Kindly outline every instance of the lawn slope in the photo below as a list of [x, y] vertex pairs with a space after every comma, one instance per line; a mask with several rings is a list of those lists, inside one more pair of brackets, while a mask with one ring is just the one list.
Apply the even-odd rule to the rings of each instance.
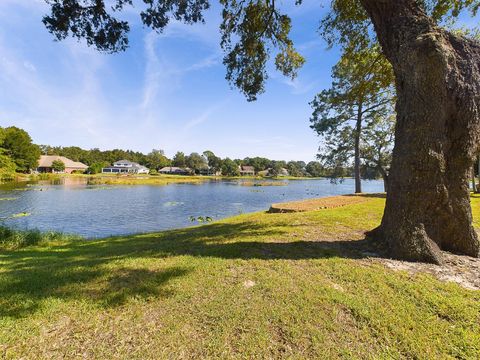
[[[301, 213], [277, 214], [260, 213], [243, 215], [201, 227], [87, 242], [73, 241], [0, 252], [0, 358], [7, 358], [196, 358], [415, 358], [424, 359], [457, 358], [471, 359], [480, 357], [480, 292], [465, 289], [453, 283], [441, 282], [429, 275], [392, 271], [371, 258], [362, 250], [363, 232], [379, 224], [385, 199], [370, 196], [367, 201], [338, 208]], [[472, 198], [475, 218], [479, 219], [480, 198]]]

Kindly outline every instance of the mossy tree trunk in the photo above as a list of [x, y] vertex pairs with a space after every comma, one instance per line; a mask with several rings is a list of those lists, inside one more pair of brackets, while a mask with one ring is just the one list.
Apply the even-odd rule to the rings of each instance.
[[371, 234], [386, 241], [393, 256], [403, 259], [441, 263], [442, 259], [440, 249], [471, 256], [479, 257], [479, 240], [473, 227], [469, 194], [469, 184], [471, 167], [476, 157], [479, 139], [480, 85], [480, 45], [476, 42], [455, 36], [436, 26], [415, 0], [360, 0], [372, 19], [375, 29], [384, 52], [394, 68], [398, 100], [396, 108], [397, 112], [396, 138], [391, 169], [389, 176], [386, 206], [381, 225]]

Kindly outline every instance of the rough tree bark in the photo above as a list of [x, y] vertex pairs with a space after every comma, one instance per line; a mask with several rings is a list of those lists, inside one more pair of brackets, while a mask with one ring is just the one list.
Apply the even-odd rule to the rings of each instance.
[[397, 113], [396, 138], [388, 187], [386, 206], [380, 227], [372, 231], [372, 236], [385, 240], [393, 257], [416, 261], [442, 263], [441, 249], [455, 253], [478, 257], [480, 244], [472, 223], [469, 190], [470, 169], [475, 159], [479, 140], [480, 88], [480, 45], [476, 42], [453, 35], [436, 26], [416, 0], [360, 0], [372, 20], [379, 40], [384, 52], [394, 69], [398, 99], [396, 107]]
[[355, 193], [362, 193], [361, 186], [360, 163], [360, 138], [362, 127], [362, 103], [360, 102], [358, 106], [357, 113], [356, 127], [355, 131], [354, 158], [354, 166], [355, 188]]

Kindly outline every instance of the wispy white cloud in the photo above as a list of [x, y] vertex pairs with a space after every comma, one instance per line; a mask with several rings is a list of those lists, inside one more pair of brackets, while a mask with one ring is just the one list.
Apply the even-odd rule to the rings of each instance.
[[155, 32], [150, 32], [145, 36], [144, 41], [145, 54], [146, 62], [143, 95], [143, 99], [140, 108], [145, 111], [152, 103], [155, 98], [157, 98], [160, 87], [165, 80], [165, 76], [170, 70], [166, 68], [166, 64], [163, 65], [156, 52], [155, 46], [158, 36]]
[[326, 44], [324, 40], [319, 37], [314, 39], [301, 43], [296, 46], [297, 50], [301, 53], [310, 52], [308, 51], [314, 50], [318, 51], [319, 48], [326, 48]]
[[207, 121], [211, 113], [211, 111], [208, 111], [208, 110], [204, 112], [199, 116], [187, 122], [183, 128], [185, 132]]
[[180, 38], [194, 42], [200, 42], [204, 45], [208, 46], [213, 49], [220, 49], [220, 35], [219, 28], [221, 20], [217, 13], [218, 9], [210, 9], [204, 13], [205, 23], [199, 23], [190, 25], [176, 20], [171, 20], [162, 35], [166, 37], [175, 38]]
[[23, 63], [24, 67], [28, 70], [32, 72], [36, 72], [36, 68], [35, 65], [30, 62], [31, 61], [25, 60]]
[[212, 67], [213, 66], [219, 65], [221, 61], [221, 57], [220, 53], [216, 52], [215, 52], [210, 55], [191, 65], [183, 69], [181, 72], [184, 73], [190, 72]]
[[9, 48], [4, 38], [0, 38], [0, 52], [2, 56], [0, 60], [0, 80], [2, 90], [8, 89], [8, 94], [2, 95], [2, 125], [8, 125], [11, 120], [15, 120], [15, 125], [32, 129], [32, 132], [40, 137], [44, 137], [46, 133], [50, 132], [58, 137], [71, 135], [73, 139], [78, 137], [75, 133], [94, 138], [100, 144], [104, 141], [101, 133], [102, 125], [102, 119], [107, 113], [102, 101], [102, 95], [99, 88], [96, 72], [100, 65], [96, 59], [92, 62], [89, 58], [79, 53], [73, 54], [70, 58], [76, 70], [75, 76], [71, 79], [76, 82], [75, 87], [78, 91], [71, 93], [66, 93], [52, 85], [36, 71], [36, 68], [30, 60], [23, 58], [23, 55]]
[[293, 79], [283, 77], [280, 80], [282, 83], [288, 86], [292, 89], [292, 93], [296, 95], [301, 95], [309, 93], [317, 87], [318, 83], [317, 81], [305, 81], [301, 79], [297, 78]]
[[228, 99], [224, 101], [222, 101], [209, 107], [198, 116], [186, 122], [182, 130], [187, 131], [195, 127], [204, 123], [209, 120], [215, 112], [219, 110], [223, 107], [229, 102]]
[[165, 36], [152, 31], [144, 36], [145, 56], [146, 60], [143, 98], [141, 108], [145, 110], [162, 93], [173, 91], [179, 87], [182, 79], [187, 73], [197, 71], [220, 64], [220, 55], [216, 50], [206, 57], [186, 66], [180, 67], [172, 61], [168, 61], [165, 57], [160, 57], [158, 54], [157, 46]]

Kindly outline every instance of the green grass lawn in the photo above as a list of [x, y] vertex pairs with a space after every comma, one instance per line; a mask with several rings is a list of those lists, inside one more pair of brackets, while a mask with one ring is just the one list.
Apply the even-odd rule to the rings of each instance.
[[[353, 245], [362, 244], [363, 232], [379, 224], [385, 199], [371, 197], [367, 202], [334, 209], [292, 214], [248, 214], [200, 227], [157, 233], [89, 241], [54, 242], [24, 249], [0, 252], [0, 358], [121, 358], [125, 359], [164, 358], [337, 358], [434, 359], [453, 358], [476, 359], [480, 357], [480, 291], [465, 290], [456, 284], [440, 282], [431, 276], [389, 270], [378, 262], [366, 259]], [[480, 219], [480, 196], [472, 199], [475, 219]]]

